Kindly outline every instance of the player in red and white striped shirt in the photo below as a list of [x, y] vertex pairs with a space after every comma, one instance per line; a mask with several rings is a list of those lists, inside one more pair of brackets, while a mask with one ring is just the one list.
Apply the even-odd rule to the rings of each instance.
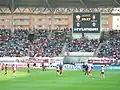
[[4, 63], [1, 65], [1, 70], [3, 71], [5, 66]]
[[3, 62], [0, 67], [0, 72], [3, 71], [5, 66]]
[[12, 66], [13, 75], [11, 76], [16, 77], [16, 72], [15, 74], [16, 70], [16, 65], [14, 63]]

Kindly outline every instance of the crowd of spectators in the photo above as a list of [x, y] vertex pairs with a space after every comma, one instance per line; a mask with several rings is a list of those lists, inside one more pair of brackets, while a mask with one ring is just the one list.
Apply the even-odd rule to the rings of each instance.
[[[57, 29], [55, 30], [45, 30], [33, 29], [35, 30], [27, 29], [15, 29], [12, 33], [10, 29], [3, 29], [1, 30], [0, 31], [0, 57], [7, 56], [15, 57], [28, 56], [35, 57], [33, 56], [51, 57], [59, 56], [61, 54], [63, 46], [66, 45], [66, 51], [73, 52], [96, 52], [94, 51], [98, 48], [99, 42], [99, 40], [97, 39], [90, 39], [90, 40], [86, 38], [77, 39], [73, 39], [72, 41], [69, 31], [71, 32], [72, 31], [68, 29], [67, 31], [66, 29], [62, 30]], [[100, 57], [111, 57], [118, 58], [120, 53], [120, 46], [119, 48], [120, 42], [120, 31], [111, 31], [107, 36], [111, 37], [105, 42], [107, 43], [103, 44], [98, 55]], [[32, 39], [32, 40], [33, 41], [29, 40], [29, 37], [33, 38]], [[33, 36], [28, 36], [32, 33], [30, 32], [32, 32]]]
[[87, 39], [73, 39], [72, 41], [67, 44], [67, 51], [72, 52], [93, 52], [97, 49], [99, 42], [99, 40], [97, 39], [89, 39], [91, 40]]
[[110, 32], [106, 35], [107, 37], [107, 38], [103, 43], [99, 51], [98, 56], [99, 57], [105, 57], [117, 59], [120, 59], [120, 30], [111, 30], [113, 31], [108, 31]]
[[[61, 54], [62, 48], [63, 47], [66, 40], [65, 39], [65, 34], [64, 30], [55, 30], [51, 32], [52, 31], [46, 30], [42, 30], [36, 29], [31, 32], [35, 35], [33, 36], [29, 36], [29, 35], [31, 31], [32, 30], [26, 29], [15, 29], [14, 32], [11, 32], [10, 28], [9, 30], [7, 29], [2, 29], [4, 30], [0, 30], [0, 46], [1, 44], [0, 51], [0, 57], [7, 56], [15, 57], [28, 56], [34, 57], [35, 55], [38, 56], [48, 57], [59, 56], [60, 52]], [[51, 37], [49, 37], [50, 32], [52, 33]], [[30, 38], [28, 37], [32, 38], [32, 41], [28, 39]]]

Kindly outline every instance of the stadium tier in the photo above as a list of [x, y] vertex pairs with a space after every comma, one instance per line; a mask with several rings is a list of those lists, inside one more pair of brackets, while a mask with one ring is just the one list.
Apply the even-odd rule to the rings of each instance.
[[[52, 57], [59, 56], [62, 52], [63, 47], [66, 45], [65, 51], [68, 52], [95, 52], [99, 45], [99, 40], [97, 39], [90, 39], [86, 38], [82, 39], [83, 38], [75, 39], [71, 39], [71, 36], [68, 36], [67, 38], [67, 30], [54, 30], [51, 32], [47, 30], [36, 30], [38, 29], [33, 30], [34, 36], [28, 36], [31, 35], [30, 32], [32, 30], [26, 29], [15, 29], [14, 33], [12, 33], [10, 29], [1, 29], [0, 32], [1, 33], [0, 38], [0, 46], [1, 44], [0, 51], [0, 56], [2, 57], [7, 56], [16, 57], [14, 56], [20, 57], [25, 56], [29, 56], [33, 57], [38, 54], [39, 56], [46, 57]], [[110, 31], [106, 36], [107, 39], [103, 42], [101, 47], [99, 50], [98, 57], [107, 57], [116, 59], [120, 59], [120, 52], [119, 43], [120, 43], [119, 39], [120, 34], [119, 30], [113, 30], [115, 31]], [[32, 42], [31, 40], [29, 37], [32, 37]]]
[[[63, 45], [64, 47], [65, 40], [65, 36], [64, 31], [58, 32], [59, 30], [58, 31], [54, 31], [51, 33], [52, 35], [53, 36], [49, 37], [49, 31], [45, 30], [34, 30], [33, 33], [34, 33], [33, 36], [29, 36], [32, 34], [29, 34], [29, 30], [19, 29], [15, 29], [14, 33], [10, 33], [12, 32], [9, 30], [5, 30], [5, 29], [0, 31], [1, 32], [0, 41], [1, 39], [0, 45], [1, 43], [0, 51], [1, 49], [0, 55], [1, 57], [8, 56], [15, 57], [19, 57], [28, 56], [33, 57], [37, 54], [39, 54], [39, 56], [46, 57], [52, 57], [59, 56], [59, 55], [61, 52]], [[35, 33], [35, 37], [34, 35]]]
[[86, 39], [73, 39], [72, 41], [67, 44], [67, 48], [68, 52], [96, 52], [94, 51], [98, 48], [99, 40], [97, 39], [90, 39], [92, 40]]
[[111, 31], [107, 34], [106, 38], [107, 38], [103, 43], [99, 51], [98, 56], [99, 57], [106, 57], [113, 58], [119, 60], [120, 58], [120, 31], [118, 30], [113, 30], [115, 31]]

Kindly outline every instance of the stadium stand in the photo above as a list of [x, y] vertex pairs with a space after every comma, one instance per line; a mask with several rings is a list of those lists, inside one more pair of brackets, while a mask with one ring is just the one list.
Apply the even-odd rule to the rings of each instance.
[[70, 52], [94, 52], [97, 48], [99, 44], [99, 40], [97, 39], [90, 39], [92, 40], [86, 39], [73, 39], [72, 41], [68, 43], [67, 51], [68, 50]]
[[[53, 30], [52, 33], [51, 37], [48, 37], [50, 31], [46, 30], [39, 30], [37, 29], [33, 30], [35, 35], [33, 42], [28, 41], [29, 29], [23, 30], [25, 29], [15, 29], [14, 34], [13, 32], [12, 34], [10, 29], [1, 29], [0, 32], [0, 46], [1, 44], [0, 51], [0, 57], [9, 56], [15, 56], [19, 57], [24, 56], [30, 56], [34, 57], [37, 53], [39, 55], [37, 56], [49, 57], [53, 57], [58, 56], [61, 54], [63, 46], [67, 43], [66, 46], [66, 51], [73, 52], [96, 52], [94, 51], [98, 48], [99, 42], [99, 40], [97, 39], [90, 39], [92, 40], [86, 39], [76, 39], [70, 40], [70, 37], [66, 37], [66, 32], [68, 32], [69, 31], [61, 30]], [[112, 30], [105, 36], [106, 40], [103, 43], [100, 49], [99, 50], [98, 57], [107, 57], [117, 59], [119, 60], [120, 58], [120, 47], [119, 49], [120, 41], [120, 31], [118, 30]]]
[[32, 56], [32, 57], [36, 55], [34, 54], [39, 54], [44, 57], [48, 57], [59, 56], [59, 55], [61, 52], [62, 48], [64, 45], [66, 39], [65, 38], [65, 33], [63, 29], [63, 31], [61, 30], [53, 31], [52, 33], [52, 37], [48, 38], [49, 33], [48, 32], [50, 31], [44, 30], [33, 30], [34, 33], [36, 37], [35, 36], [33, 40], [31, 43], [28, 39], [29, 34], [29, 30], [25, 29], [27, 30], [21, 29], [15, 29], [14, 33], [11, 34], [10, 30], [1, 30], [1, 33], [4, 33], [0, 35], [0, 39], [1, 43], [0, 41], [1, 46], [0, 51], [1, 51], [0, 53], [0, 57], [7, 56], [13, 56], [11, 57], [16, 56], [18, 57], [23, 56]]
[[59, 54], [61, 54], [63, 46], [67, 43], [67, 51], [72, 52], [93, 52], [97, 49], [99, 41], [96, 39], [89, 40], [87, 39], [78, 39], [70, 40], [70, 37], [66, 37], [68, 36], [66, 35], [68, 31], [62, 30], [54, 30], [52, 31], [52, 35], [51, 37], [47, 37], [49, 36], [49, 31], [47, 30], [39, 30], [37, 29], [33, 30], [35, 36], [32, 42], [30, 42], [29, 38], [28, 38], [30, 30], [28, 29], [16, 29], [15, 28], [14, 33], [11, 33], [10, 29], [8, 30], [1, 30], [1, 37], [0, 35], [1, 43], [0, 41], [1, 46], [0, 51], [1, 49], [0, 56], [0, 57], [7, 56], [15, 56], [19, 57], [24, 56], [30, 56], [34, 57], [37, 54], [44, 57], [52, 57], [59, 56]]
[[107, 38], [103, 44], [102, 45], [99, 51], [98, 56], [99, 57], [106, 57], [113, 58], [119, 60], [120, 58], [120, 46], [119, 48], [120, 44], [120, 30], [113, 30], [109, 32], [107, 36]]

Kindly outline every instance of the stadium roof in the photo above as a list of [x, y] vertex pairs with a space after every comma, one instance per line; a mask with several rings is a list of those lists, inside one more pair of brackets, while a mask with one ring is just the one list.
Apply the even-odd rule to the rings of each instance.
[[5, 7], [10, 7], [8, 8], [15, 7], [13, 8], [22, 7], [42, 7], [53, 8], [66, 7], [64, 8], [68, 7], [66, 8], [71, 7], [77, 7], [86, 8], [90, 8], [105, 7], [111, 7], [109, 8], [114, 7], [119, 7], [120, 5], [120, 0], [0, 0], [0, 6]]
[[96, 12], [109, 13], [113, 13], [114, 10], [114, 13], [120, 13], [120, 0], [0, 0], [0, 14], [3, 13], [30, 13], [35, 14], [33, 13], [37, 14], [42, 13], [42, 14], [51, 13], [63, 13], [61, 14], [65, 13], [80, 12]]

